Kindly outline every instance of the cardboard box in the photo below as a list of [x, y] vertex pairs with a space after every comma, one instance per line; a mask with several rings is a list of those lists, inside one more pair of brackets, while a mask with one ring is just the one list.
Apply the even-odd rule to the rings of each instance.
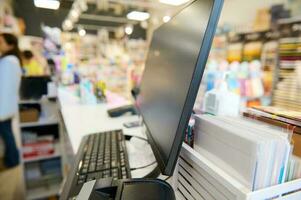
[[21, 123], [32, 122], [37, 122], [39, 119], [39, 111], [37, 109], [33, 108], [28, 108], [30, 109], [25, 109], [20, 111], [20, 121]]
[[293, 154], [299, 157], [301, 157], [301, 135], [294, 133], [292, 137], [292, 144], [294, 145], [293, 150]]

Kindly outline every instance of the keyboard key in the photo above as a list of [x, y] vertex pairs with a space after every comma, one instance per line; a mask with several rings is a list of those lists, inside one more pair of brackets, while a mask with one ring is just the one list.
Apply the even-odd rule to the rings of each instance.
[[110, 171], [109, 170], [105, 170], [104, 172], [103, 170], [103, 177], [105, 178], [110, 177]]
[[116, 161], [112, 161], [111, 164], [112, 169], [113, 168], [117, 167], [117, 162]]
[[96, 164], [94, 163], [90, 163], [89, 170], [89, 172], [91, 172], [95, 171]]
[[87, 173], [88, 172], [88, 168], [83, 168], [81, 172], [82, 173]]
[[86, 175], [79, 175], [78, 179], [85, 180], [86, 179]]
[[97, 179], [99, 179], [103, 177], [103, 173], [101, 172], [97, 172], [96, 180]]
[[118, 173], [112, 173], [113, 178], [114, 177], [117, 177], [118, 179]]
[[86, 182], [88, 182], [96, 179], [90, 177], [89, 179], [88, 177]]
[[77, 184], [80, 184], [78, 185], [83, 184], [86, 183], [84, 182], [86, 181], [81, 179], [79, 180], [78, 180]]
[[103, 166], [101, 165], [96, 165], [96, 171], [100, 171], [103, 170]]
[[90, 173], [89, 175], [88, 173], [87, 180], [93, 180], [98, 179], [98, 173]]
[[106, 169], [110, 169], [110, 165], [111, 164], [107, 163], [105, 164], [104, 165], [105, 170]]

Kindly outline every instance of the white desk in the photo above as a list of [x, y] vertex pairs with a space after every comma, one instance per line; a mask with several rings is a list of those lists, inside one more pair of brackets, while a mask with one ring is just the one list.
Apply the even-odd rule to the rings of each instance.
[[[62, 115], [74, 155], [76, 153], [79, 147], [82, 137], [88, 134], [111, 130], [122, 129], [125, 135], [139, 136], [140, 137], [147, 138], [143, 133], [141, 128], [134, 128], [128, 129], [123, 126], [123, 123], [128, 122], [139, 120], [137, 116], [124, 116], [116, 118], [110, 118], [107, 113], [107, 104], [88, 105], [84, 105], [80, 104], [80, 99], [67, 90], [63, 89], [59, 89], [58, 95], [61, 107], [61, 111]], [[129, 142], [127, 142], [127, 146], [129, 157], [130, 167], [135, 168], [147, 165], [155, 161], [155, 159], [150, 147], [145, 141], [134, 138]], [[155, 164], [151, 166], [143, 169], [132, 171], [132, 177], [137, 178], [141, 177], [147, 174], [157, 166]]]

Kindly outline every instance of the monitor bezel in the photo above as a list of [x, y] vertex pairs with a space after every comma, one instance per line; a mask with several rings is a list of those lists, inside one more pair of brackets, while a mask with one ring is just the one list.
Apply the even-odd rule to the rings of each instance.
[[[137, 107], [142, 118], [145, 129], [146, 134], [152, 149], [161, 172], [163, 175], [172, 176], [176, 165], [177, 159], [179, 155], [185, 135], [185, 133], [192, 111], [202, 78], [207, 60], [211, 47], [212, 42], [218, 22], [222, 8], [224, 0], [212, 0], [213, 2], [206, 30], [202, 41], [197, 60], [195, 70], [194, 69], [192, 80], [191, 80], [188, 92], [177, 129], [176, 134], [167, 163], [163, 159], [160, 152], [157, 147], [147, 126], [147, 125], [143, 119], [143, 113], [138, 104]], [[200, 0], [195, 0], [187, 5], [183, 10], [190, 6], [194, 3]], [[180, 14], [181, 12], [177, 13]]]

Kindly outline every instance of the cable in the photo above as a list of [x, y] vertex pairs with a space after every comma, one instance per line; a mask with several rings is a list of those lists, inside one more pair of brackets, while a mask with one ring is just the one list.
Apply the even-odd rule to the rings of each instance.
[[157, 163], [156, 161], [153, 162], [147, 165], [141, 167], [131, 168], [130, 170], [132, 171], [141, 169], [146, 168], [153, 165]]
[[172, 177], [170, 176], [164, 179], [164, 181], [166, 181], [170, 179]]
[[128, 140], [133, 137], [147, 142], [148, 143], [150, 142], [145, 138], [139, 136], [125, 135], [126, 139], [127, 140]]
[[132, 137], [142, 140], [146, 141], [148, 143], [150, 142], [145, 138], [138, 136], [132, 136]]

